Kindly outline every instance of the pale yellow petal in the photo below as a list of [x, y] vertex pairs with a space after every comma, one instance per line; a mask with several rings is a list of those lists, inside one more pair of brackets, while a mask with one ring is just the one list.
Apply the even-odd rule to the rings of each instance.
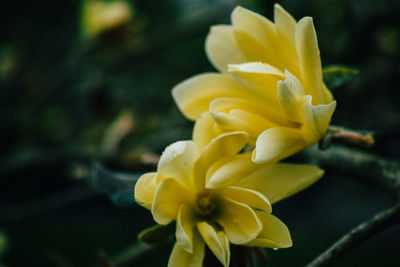
[[258, 217], [253, 209], [246, 205], [226, 197], [219, 198], [218, 206], [220, 209], [218, 216], [216, 219], [221, 226], [228, 237], [229, 241], [234, 244], [242, 244], [250, 241], [258, 236], [262, 229], [262, 223]]
[[318, 142], [320, 138], [324, 136], [329, 126], [331, 118], [336, 107], [336, 101], [333, 101], [327, 105], [323, 104], [312, 106], [312, 101], [311, 96], [307, 95], [302, 97], [302, 107], [304, 122], [302, 128], [303, 136], [307, 143], [312, 144]]
[[277, 126], [277, 125], [266, 119], [262, 117], [242, 110], [234, 109], [229, 112], [229, 114], [223, 113], [211, 113], [215, 121], [222, 130], [226, 132], [233, 131], [244, 131], [248, 133], [250, 137], [249, 142], [254, 145], [257, 138], [264, 130], [273, 127]]
[[228, 72], [228, 64], [236, 64], [246, 62], [248, 61], [245, 56], [241, 51], [236, 41], [233, 30], [233, 26], [223, 25], [218, 25], [216, 26], [212, 26], [208, 35], [207, 36], [205, 44], [206, 52], [208, 58], [215, 68], [222, 72]]
[[265, 195], [272, 204], [290, 196], [306, 188], [318, 180], [323, 175], [324, 171], [317, 167], [312, 165], [281, 163], [265, 166], [264, 167], [252, 173], [248, 176], [238, 180], [231, 185], [255, 190]]
[[279, 103], [281, 108], [289, 119], [294, 122], [301, 123], [303, 122], [302, 106], [301, 97], [305, 95], [305, 91], [302, 85], [299, 80], [288, 71], [285, 70], [286, 80], [278, 82], [278, 95]]
[[231, 17], [232, 25], [234, 28], [234, 32], [237, 42], [243, 53], [247, 57], [248, 61], [261, 61], [276, 66], [280, 69], [283, 69], [283, 65], [276, 50], [277, 42], [276, 29], [274, 24], [263, 16], [241, 7], [236, 7], [232, 13]]
[[250, 93], [248, 89], [243, 88], [238, 85], [234, 78], [229, 75], [213, 73], [206, 73], [204, 74], [200, 74], [186, 80], [175, 86], [172, 91], [172, 95], [178, 107], [185, 116], [191, 120], [195, 120], [199, 118], [201, 114], [209, 110], [209, 105], [211, 101], [219, 97], [230, 97], [247, 98]]
[[221, 231], [216, 231], [215, 228], [206, 222], [205, 221], [197, 223], [197, 228], [200, 234], [207, 245], [212, 252], [217, 258], [225, 267], [229, 267], [230, 256], [230, 252], [229, 241], [226, 235]]
[[245, 132], [231, 132], [229, 133], [221, 134], [210, 142], [205, 148], [203, 152], [199, 158], [196, 162], [194, 166], [193, 177], [193, 183], [197, 189], [201, 189], [205, 187], [206, 177], [207, 172], [211, 165], [219, 159], [225, 157], [233, 156], [243, 148], [247, 142], [248, 138], [248, 134]]
[[205, 253], [205, 246], [203, 241], [198, 233], [194, 233], [193, 240], [193, 253], [189, 253], [183, 249], [176, 243], [173, 249], [168, 263], [168, 267], [179, 267], [183, 266], [188, 267], [201, 267], [204, 259]]
[[256, 163], [264, 163], [281, 159], [294, 154], [302, 149], [306, 146], [301, 133], [300, 130], [296, 129], [281, 127], [271, 128], [265, 131], [259, 135], [256, 143], [256, 147], [253, 153], [252, 160]]
[[181, 248], [185, 250], [189, 253], [193, 253], [193, 238], [196, 220], [195, 219], [195, 215], [192, 210], [188, 205], [184, 204], [180, 207], [178, 214], [176, 225], [176, 237], [177, 243]]
[[330, 103], [333, 101], [333, 96], [331, 92], [323, 82], [324, 94], [325, 98], [325, 102], [324, 102], [325, 104]]
[[279, 110], [279, 106], [275, 100], [273, 104], [269, 105], [270, 101], [264, 98], [259, 97], [258, 99], [246, 99], [236, 98], [222, 97], [214, 100], [210, 103], [210, 112], [215, 113], [223, 112], [224, 113], [228, 113], [234, 109], [238, 110], [237, 109], [246, 111], [262, 117], [269, 121], [277, 123], [281, 123], [286, 119], [283, 114]]
[[142, 206], [148, 209], [151, 209], [153, 201], [155, 190], [156, 192], [157, 182], [157, 173], [153, 172], [151, 173], [147, 173], [141, 176], [136, 183], [134, 191], [134, 194], [136, 202]]
[[190, 178], [194, 162], [196, 161], [199, 155], [196, 144], [192, 141], [179, 141], [170, 145], [165, 149], [161, 155], [160, 160], [158, 164], [158, 173], [165, 177], [169, 177], [179, 179], [184, 183], [188, 183]]
[[299, 58], [303, 84], [307, 94], [312, 95], [312, 100], [314, 105], [321, 104], [325, 104], [325, 97], [323, 89], [322, 72], [321, 62], [320, 58], [320, 54], [318, 46], [316, 33], [314, 28], [313, 21], [311, 17], [305, 17], [297, 23], [295, 36], [297, 51]]
[[286, 248], [292, 246], [292, 242], [291, 238], [290, 233], [286, 225], [273, 215], [262, 212], [257, 212], [257, 215], [261, 218], [263, 225], [263, 229], [257, 238], [243, 245], [248, 246], [264, 247], [275, 248]]
[[151, 210], [155, 221], [160, 224], [167, 224], [176, 219], [180, 208], [184, 204], [193, 203], [193, 194], [180, 182], [176, 179], [172, 178], [167, 178], [160, 183], [155, 191], [154, 198]]
[[215, 188], [227, 186], [232, 183], [236, 180], [246, 176], [252, 172], [256, 171], [260, 166], [259, 164], [256, 164], [251, 161], [251, 153], [246, 153], [242, 154], [239, 154], [227, 159], [226, 161], [217, 162], [212, 165], [213, 173], [208, 173], [209, 177], [207, 180], [206, 188]]
[[278, 4], [276, 3], [274, 6], [274, 20], [278, 33], [285, 37], [284, 41], [285, 40], [288, 42], [292, 45], [296, 44], [295, 43], [294, 36], [295, 38], [296, 21], [291, 15]]
[[224, 187], [217, 190], [220, 194], [241, 203], [245, 204], [251, 208], [256, 210], [263, 211], [269, 213], [272, 211], [271, 205], [268, 199], [264, 195], [259, 192], [254, 190], [241, 187], [233, 186]]
[[279, 4], [275, 4], [274, 13], [274, 18], [277, 31], [277, 38], [279, 42], [278, 48], [280, 53], [281, 61], [284, 62], [284, 68], [288, 69], [296, 76], [301, 77], [301, 72], [299, 66], [299, 62], [295, 42], [295, 36], [296, 22], [289, 13], [284, 10]]
[[323, 135], [325, 134], [329, 126], [331, 119], [336, 107], [336, 101], [332, 101], [332, 102], [326, 105], [322, 104], [315, 106], [313, 106], [313, 114], [315, 122], [319, 131]]
[[193, 135], [192, 137], [198, 148], [198, 149], [202, 151], [211, 141], [211, 140], [215, 138], [219, 135], [222, 134], [222, 131], [216, 123], [214, 119], [209, 112], [204, 112], [198, 120], [196, 120], [193, 130]]
[[[276, 108], [277, 90], [277, 84], [279, 80], [283, 80], [285, 78], [283, 72], [268, 64], [263, 63], [259, 62], [252, 62], [236, 65], [229, 65], [229, 70], [233, 76], [236, 80], [242, 87], [250, 89], [263, 97], [262, 102], [263, 101], [268, 108], [270, 105], [272, 110], [275, 105]], [[255, 99], [255, 101], [261, 101], [260, 99]]]

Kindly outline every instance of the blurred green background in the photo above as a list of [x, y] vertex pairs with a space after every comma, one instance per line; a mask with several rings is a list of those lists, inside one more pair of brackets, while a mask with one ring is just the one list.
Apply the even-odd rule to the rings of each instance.
[[[175, 84], [195, 74], [214, 70], [204, 54], [204, 41], [211, 24], [229, 23], [230, 13], [236, 5], [243, 5], [272, 19], [274, 1], [241, 0], [67, 1], [48, 1], [9, 0], [2, 3], [0, 30], [1, 159], [0, 164], [0, 266], [106, 266], [108, 257], [123, 266], [165, 266], [170, 252], [169, 244], [163, 245], [141, 255], [141, 246], [136, 243], [138, 231], [153, 224], [150, 213], [139, 206], [117, 207], [109, 197], [93, 185], [91, 170], [94, 162], [101, 162], [110, 169], [138, 174], [155, 169], [154, 163], [165, 146], [175, 141], [190, 138], [192, 124], [179, 113], [171, 97], [171, 89]], [[278, 2], [295, 17], [312, 16], [316, 27], [323, 65], [342, 64], [358, 68], [361, 72], [352, 82], [334, 91], [338, 104], [332, 123], [349, 127], [387, 132], [400, 132], [400, 86], [400, 0], [288, 0]], [[391, 201], [385, 194], [366, 184], [360, 184], [342, 174], [328, 173], [316, 185], [274, 207], [274, 213], [286, 223], [291, 231], [294, 243], [292, 248], [269, 252], [269, 266], [303, 266], [351, 228], [389, 205]], [[400, 227], [396, 226], [373, 238], [339, 261], [335, 266], [398, 266]], [[392, 141], [374, 149], [376, 154], [400, 160], [400, 142]]]

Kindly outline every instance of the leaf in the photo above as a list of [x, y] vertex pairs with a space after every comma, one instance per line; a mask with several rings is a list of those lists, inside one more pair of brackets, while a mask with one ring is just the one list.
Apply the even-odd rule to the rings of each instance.
[[340, 87], [354, 78], [359, 72], [357, 69], [351, 67], [339, 65], [334, 65], [326, 67], [323, 70], [323, 77], [324, 81], [329, 89], [332, 90], [336, 89]]
[[96, 163], [92, 169], [92, 183], [96, 189], [108, 195], [114, 204], [121, 206], [132, 206], [136, 204], [134, 197], [134, 187], [137, 181], [141, 174], [133, 173], [134, 174], [113, 171], [106, 168], [100, 163]]
[[175, 222], [172, 222], [167, 225], [160, 225], [158, 224], [148, 228], [139, 233], [138, 238], [140, 240], [150, 245], [155, 245], [165, 241], [170, 237], [170, 235], [174, 233], [175, 229]]

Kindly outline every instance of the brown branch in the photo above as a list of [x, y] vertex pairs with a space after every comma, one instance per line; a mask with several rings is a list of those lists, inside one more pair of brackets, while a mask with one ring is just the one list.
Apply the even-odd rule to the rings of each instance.
[[331, 144], [336, 143], [340, 143], [350, 147], [353, 147], [365, 150], [371, 148], [376, 142], [374, 135], [372, 132], [363, 131], [350, 129], [338, 126], [330, 126], [325, 136], [320, 140], [319, 145], [319, 149], [324, 149], [328, 148]]
[[315, 267], [328, 266], [332, 264], [347, 253], [374, 235], [395, 224], [400, 222], [400, 203], [395, 206], [384, 211], [376, 215], [369, 220], [362, 223], [353, 229], [348, 233], [342, 237], [334, 244], [305, 267]]
[[391, 196], [396, 199], [400, 199], [400, 164], [395, 161], [383, 158], [373, 154], [340, 146], [333, 146], [323, 152], [316, 147], [312, 147], [302, 152], [307, 161], [320, 166], [324, 169], [328, 171], [330, 170], [335, 172], [344, 173], [354, 179], [376, 185], [383, 189]]

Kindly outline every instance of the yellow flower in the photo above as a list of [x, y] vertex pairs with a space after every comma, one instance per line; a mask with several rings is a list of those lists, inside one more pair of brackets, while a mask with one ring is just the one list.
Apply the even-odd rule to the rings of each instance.
[[180, 141], [168, 146], [162, 154], [158, 166], [157, 172], [147, 173], [140, 177], [135, 187], [135, 198], [138, 203], [151, 211], [154, 219], [158, 223], [164, 225], [176, 220], [176, 242], [169, 260], [169, 266], [202, 266], [206, 244], [224, 266], [229, 266], [230, 256], [230, 243], [246, 246], [255, 246], [279, 248], [290, 247], [292, 243], [288, 229], [282, 222], [271, 214], [271, 204], [289, 196], [305, 188], [322, 176], [323, 172], [317, 167], [309, 165], [289, 164], [284, 163], [269, 165], [256, 164], [252, 162], [250, 153], [238, 154], [248, 141], [248, 135], [244, 132], [232, 132], [220, 135], [203, 147], [200, 140], [188, 141]]
[[[232, 25], [220, 25], [212, 27], [206, 41], [206, 52], [211, 62], [222, 73], [206, 73], [195, 76], [177, 85], [172, 92], [176, 103], [186, 117], [200, 124], [211, 126], [202, 130], [208, 132], [209, 140], [222, 132], [239, 131], [246, 131], [250, 137], [249, 143], [256, 146], [251, 159], [257, 163], [264, 163], [273, 160], [278, 160], [293, 154], [318, 141], [327, 131], [336, 103], [323, 82], [320, 58], [316, 34], [311, 17], [305, 17], [297, 23], [283, 8], [275, 4], [275, 24], [260, 15], [238, 6], [232, 13]], [[209, 115], [201, 115], [209, 111], [215, 123], [199, 122], [201, 120], [208, 120]]]

